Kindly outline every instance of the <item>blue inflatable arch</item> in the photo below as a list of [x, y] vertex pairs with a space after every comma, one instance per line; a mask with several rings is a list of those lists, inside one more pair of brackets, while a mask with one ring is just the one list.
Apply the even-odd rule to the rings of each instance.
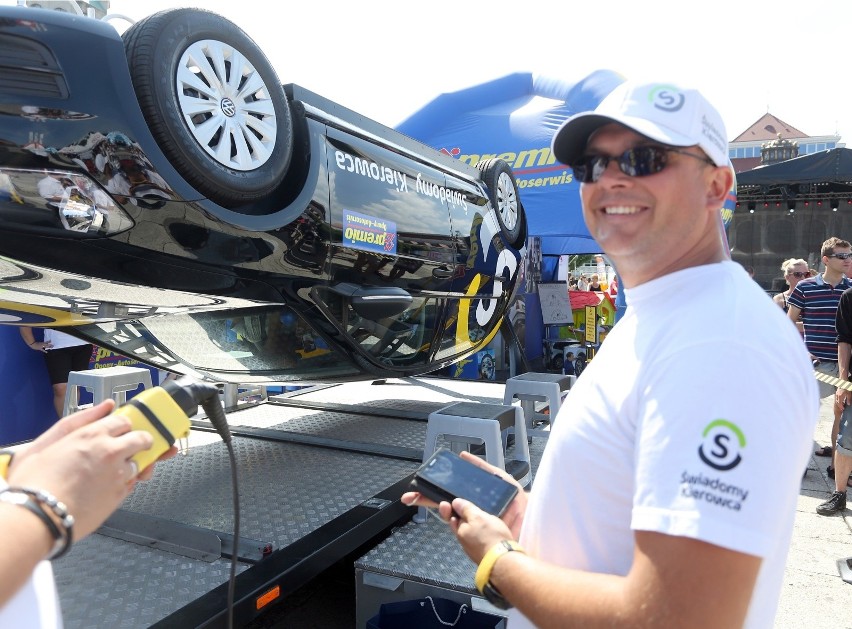
[[459, 91], [440, 95], [400, 124], [397, 130], [470, 164], [489, 157], [501, 157], [512, 166], [518, 182], [521, 200], [528, 218], [529, 235], [541, 237], [541, 250], [544, 255], [595, 253], [600, 251], [584, 225], [579, 198], [579, 186], [574, 180], [570, 169], [554, 160], [550, 152], [552, 135], [564, 120], [575, 113], [593, 108], [615, 87], [625, 80], [623, 76], [608, 70], [599, 70], [578, 81], [573, 81], [528, 73], [516, 73]]

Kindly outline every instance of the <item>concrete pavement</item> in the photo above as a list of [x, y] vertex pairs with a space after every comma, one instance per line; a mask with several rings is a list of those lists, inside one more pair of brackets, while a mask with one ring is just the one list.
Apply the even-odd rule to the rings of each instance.
[[[794, 531], [785, 571], [783, 588], [775, 625], [776, 629], [852, 629], [852, 584], [844, 582], [838, 572], [837, 559], [852, 557], [852, 509], [847, 508], [842, 515], [820, 516], [815, 513], [816, 506], [828, 498], [834, 487], [834, 481], [826, 477], [826, 468], [830, 461], [829, 457], [816, 457], [812, 455], [799, 497]], [[830, 403], [824, 402], [820, 410], [820, 420], [814, 432], [814, 449], [830, 442], [833, 413]], [[849, 495], [852, 507], [852, 490]]]

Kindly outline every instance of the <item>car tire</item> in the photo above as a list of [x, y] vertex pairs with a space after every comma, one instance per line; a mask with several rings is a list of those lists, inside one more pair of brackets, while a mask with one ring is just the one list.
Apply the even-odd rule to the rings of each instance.
[[[202, 9], [174, 9], [156, 13], [134, 24], [123, 36], [128, 65], [136, 96], [150, 131], [173, 167], [201, 194], [224, 207], [233, 208], [260, 200], [274, 192], [287, 172], [292, 154], [293, 134], [291, 114], [287, 99], [277, 75], [257, 44], [235, 25], [223, 17]], [[242, 77], [238, 84], [231, 84], [234, 58], [240, 58]]]
[[523, 208], [520, 201], [516, 180], [509, 164], [503, 160], [494, 158], [481, 161], [477, 165], [482, 174], [482, 179], [488, 191], [488, 197], [495, 210], [503, 235], [510, 244], [515, 247], [520, 247], [525, 239], [525, 218]]
[[557, 371], [561, 371], [563, 367], [564, 363], [564, 359], [561, 353], [556, 353], [558, 354], [554, 354], [551, 360], [551, 369]]

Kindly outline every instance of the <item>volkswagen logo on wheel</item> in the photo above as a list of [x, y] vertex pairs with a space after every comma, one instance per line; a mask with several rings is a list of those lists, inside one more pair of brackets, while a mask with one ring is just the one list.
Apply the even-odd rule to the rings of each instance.
[[229, 98], [223, 98], [220, 104], [221, 109], [224, 114], [229, 117], [233, 117], [236, 113], [236, 106], [234, 102]]

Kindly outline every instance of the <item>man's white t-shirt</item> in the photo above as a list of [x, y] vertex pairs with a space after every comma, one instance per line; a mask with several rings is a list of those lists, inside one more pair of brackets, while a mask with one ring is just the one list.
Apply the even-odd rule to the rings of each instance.
[[[62, 629], [63, 625], [57, 592], [51, 565], [49, 561], [41, 561], [36, 567], [31, 577], [14, 596], [4, 605], [0, 607], [0, 628]], [[0, 487], [7, 487], [6, 482], [0, 479]]]
[[[629, 307], [568, 395], [556, 419], [535, 478], [519, 542], [530, 554], [563, 567], [626, 576], [633, 561], [635, 529], [688, 537], [763, 558], [745, 625], [750, 628], [772, 627], [780, 591], [802, 475], [808, 459], [819, 408], [817, 385], [805, 346], [794, 325], [738, 264], [729, 261], [680, 271], [626, 291]], [[532, 625], [515, 608], [510, 613], [510, 629]]]

